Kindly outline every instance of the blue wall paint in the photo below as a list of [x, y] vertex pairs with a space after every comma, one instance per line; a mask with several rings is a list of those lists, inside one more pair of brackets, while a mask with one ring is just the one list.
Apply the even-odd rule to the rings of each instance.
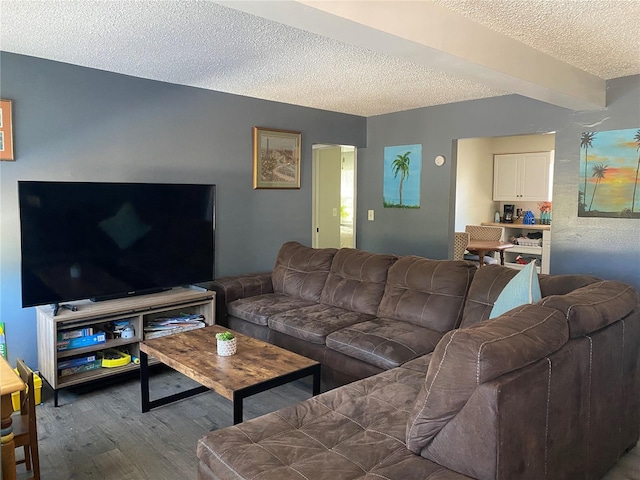
[[[0, 162], [0, 320], [6, 323], [10, 361], [22, 356], [30, 366], [37, 366], [35, 308], [21, 309], [19, 229], [17, 190], [17, 180], [62, 180], [214, 183], [218, 185], [216, 272], [218, 276], [272, 268], [278, 248], [284, 241], [295, 240], [311, 244], [311, 150], [314, 142], [365, 146], [366, 118], [358, 117], [141, 79], [29, 57], [0, 52], [2, 98], [13, 99], [16, 162]], [[252, 129], [253, 125], [301, 131], [303, 142], [301, 190], [252, 190]]]
[[[608, 81], [608, 108], [601, 110], [576, 112], [515, 95], [432, 107], [369, 118], [367, 122], [367, 148], [359, 152], [358, 179], [358, 246], [366, 250], [420, 255], [432, 258], [447, 258], [453, 235], [455, 207], [455, 178], [451, 173], [456, 171], [455, 151], [457, 139], [552, 132], [556, 132], [556, 144], [554, 177], [551, 273], [586, 273], [609, 279], [625, 281], [640, 289], [640, 222], [636, 220], [589, 218], [577, 218], [580, 134], [584, 131], [593, 131], [640, 128], [640, 75]], [[383, 150], [386, 145], [423, 144], [422, 200], [420, 210], [382, 209]], [[444, 155], [450, 160], [443, 167], [436, 167], [432, 160], [438, 155]], [[367, 209], [376, 209], [375, 222], [366, 221]]]

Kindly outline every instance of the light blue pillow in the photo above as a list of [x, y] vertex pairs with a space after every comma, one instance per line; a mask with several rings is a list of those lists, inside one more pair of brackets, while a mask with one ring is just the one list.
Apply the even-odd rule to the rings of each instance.
[[541, 299], [541, 292], [537, 272], [535, 266], [536, 261], [534, 260], [514, 276], [511, 280], [504, 288], [495, 302], [489, 318], [495, 318], [516, 307], [522, 305], [535, 303]]

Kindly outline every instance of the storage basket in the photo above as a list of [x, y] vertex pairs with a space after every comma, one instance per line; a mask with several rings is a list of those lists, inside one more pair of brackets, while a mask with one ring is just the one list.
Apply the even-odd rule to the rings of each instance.
[[519, 245], [523, 246], [540, 247], [542, 243], [542, 239], [531, 239], [523, 237], [521, 237], [517, 239], [518, 246]]
[[[41, 377], [36, 373], [34, 373], [34, 385], [35, 393], [34, 391], [35, 401], [36, 406], [41, 403], [41, 399], [42, 381]], [[20, 392], [12, 392], [12, 405], [14, 411], [20, 411]], [[14, 369], [15, 373], [19, 376], [18, 368]]]

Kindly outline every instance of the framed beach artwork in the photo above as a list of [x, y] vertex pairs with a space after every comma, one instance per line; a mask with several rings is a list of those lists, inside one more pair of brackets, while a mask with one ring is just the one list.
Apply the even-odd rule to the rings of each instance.
[[0, 99], [0, 160], [14, 161], [13, 140], [12, 104], [12, 101], [8, 100]]
[[640, 128], [593, 132], [582, 132], [580, 142], [580, 169], [578, 211], [578, 217], [640, 218], [640, 189], [638, 184], [640, 169]]
[[420, 196], [422, 153], [422, 144], [414, 145], [390, 146], [384, 148], [383, 196], [383, 204], [385, 208], [420, 208]]
[[293, 131], [268, 129], [260, 127], [254, 127], [253, 132], [253, 189], [300, 189], [301, 138], [301, 133]]

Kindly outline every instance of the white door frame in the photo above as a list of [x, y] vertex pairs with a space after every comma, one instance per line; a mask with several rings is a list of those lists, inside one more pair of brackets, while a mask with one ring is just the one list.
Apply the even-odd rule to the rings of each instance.
[[[353, 186], [352, 227], [353, 243], [352, 245], [355, 249], [356, 237], [356, 231], [357, 193], [357, 147], [351, 146], [320, 144], [314, 144], [312, 147], [313, 151], [312, 160], [312, 247], [317, 248], [319, 244], [319, 229], [320, 209], [319, 200], [322, 186], [320, 181], [319, 168], [318, 162], [320, 161], [317, 152], [323, 149], [334, 148], [339, 147], [339, 148], [353, 151]], [[341, 245], [336, 245], [337, 249]], [[342, 205], [340, 205], [340, 210], [342, 209]], [[339, 210], [338, 215], [341, 215]]]

